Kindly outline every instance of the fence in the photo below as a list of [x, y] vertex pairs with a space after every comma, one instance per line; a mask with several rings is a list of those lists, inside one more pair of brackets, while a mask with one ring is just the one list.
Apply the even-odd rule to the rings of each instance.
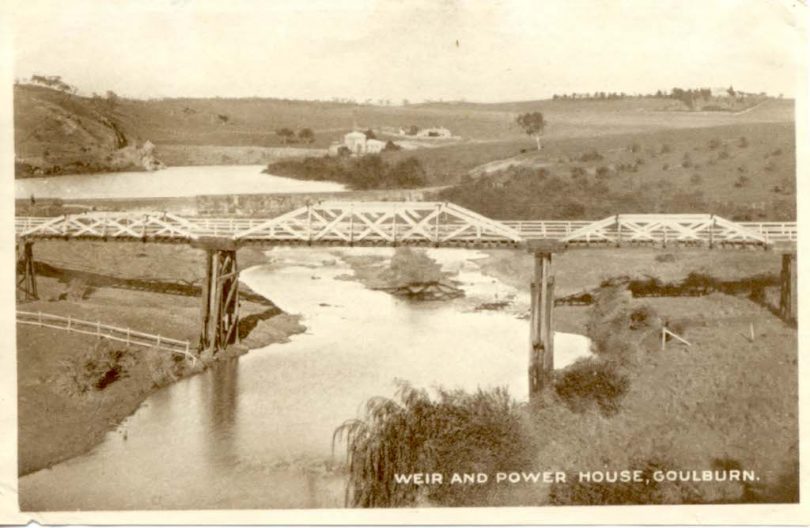
[[103, 324], [98, 321], [94, 322], [77, 319], [70, 316], [66, 317], [39, 312], [17, 311], [16, 319], [17, 323], [62, 330], [89, 335], [121, 342], [131, 345], [160, 349], [171, 352], [185, 355], [195, 360], [197, 358], [191, 353], [189, 341], [183, 341], [169, 338], [158, 335], [135, 331], [128, 328], [124, 328]]

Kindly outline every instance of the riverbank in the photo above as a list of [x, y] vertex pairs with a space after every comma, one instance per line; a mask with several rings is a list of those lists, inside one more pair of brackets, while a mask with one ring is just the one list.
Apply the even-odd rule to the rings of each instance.
[[[121, 346], [91, 337], [53, 329], [17, 325], [19, 457], [19, 474], [24, 475], [52, 465], [90, 450], [137, 408], [149, 395], [179, 379], [198, 373], [206, 367], [199, 362], [195, 365], [180, 358], [172, 359], [170, 353], [142, 348]], [[52, 276], [41, 276], [38, 281], [40, 301], [17, 303], [18, 310], [38, 311], [123, 327], [196, 343], [199, 321], [199, 290], [203, 260], [202, 252], [183, 246], [144, 245], [137, 243], [108, 243], [48, 241], [35, 243], [35, 257], [38, 263], [47, 264]], [[305, 331], [297, 315], [290, 315], [240, 284], [240, 344], [250, 349], [287, 341], [289, 336]], [[87, 377], [109, 358], [114, 358], [112, 381], [106, 378], [101, 387], [78, 387], [76, 377]], [[245, 248], [239, 252], [241, 269], [266, 261], [261, 252]]]
[[306, 157], [317, 157], [324, 156], [328, 153], [327, 149], [294, 147], [274, 147], [250, 146], [167, 144], [160, 144], [157, 148], [160, 157], [168, 166], [202, 166], [225, 165], [265, 165], [282, 159]]

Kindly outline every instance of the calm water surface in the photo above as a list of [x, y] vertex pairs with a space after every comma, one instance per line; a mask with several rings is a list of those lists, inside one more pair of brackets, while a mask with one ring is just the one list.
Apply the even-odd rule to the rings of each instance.
[[[529, 297], [481, 273], [475, 260], [485, 255], [470, 250], [432, 249], [428, 253], [461, 281], [467, 297], [451, 301], [411, 303], [339, 277], [353, 274], [338, 250], [278, 249], [268, 252], [268, 264], [244, 272], [244, 281], [288, 312], [301, 314], [308, 331], [285, 344], [269, 345], [153, 394], [123, 425], [90, 453], [20, 479], [21, 502], [25, 510], [271, 508], [342, 507], [344, 479], [330, 470], [332, 431], [346, 419], [357, 417], [363, 403], [371, 396], [393, 396], [397, 377], [419, 386], [473, 389], [506, 385], [517, 400], [527, 399], [526, 374], [528, 323], [509, 312], [473, 311], [478, 303], [512, 298], [519, 309], [525, 308]], [[561, 367], [590, 352], [587, 338], [559, 332], [555, 338], [557, 367]], [[391, 255], [392, 250], [353, 248], [346, 253]]]
[[257, 165], [253, 166], [211, 166], [173, 167], [153, 172], [125, 172], [43, 177], [15, 180], [15, 198], [26, 199], [33, 195], [37, 198], [85, 199], [90, 198], [147, 198], [226, 194], [327, 192], [337, 192], [346, 190], [342, 184], [331, 182], [307, 181], [265, 174], [261, 172], [266, 166]]

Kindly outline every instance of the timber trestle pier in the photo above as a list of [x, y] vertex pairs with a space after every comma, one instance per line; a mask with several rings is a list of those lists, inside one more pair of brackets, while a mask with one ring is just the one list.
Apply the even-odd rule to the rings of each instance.
[[795, 263], [796, 223], [736, 223], [711, 214], [620, 214], [596, 221], [497, 221], [447, 202], [320, 202], [268, 219], [237, 217], [220, 218], [183, 216], [172, 213], [147, 211], [93, 212], [55, 217], [17, 217], [14, 222], [17, 241], [17, 288], [23, 299], [37, 299], [33, 244], [39, 240], [55, 239], [187, 244], [205, 252], [205, 280], [202, 286], [198, 353], [217, 353], [238, 342], [239, 305], [237, 252], [241, 246], [310, 246], [448, 247], [484, 249], [527, 249], [535, 255], [535, 273], [532, 281], [529, 371], [530, 394], [535, 397], [547, 386], [553, 369], [553, 325], [552, 320], [554, 279], [551, 269], [552, 254], [574, 248], [699, 247], [710, 249], [761, 249], [784, 248], [781, 308], [784, 318], [796, 320], [796, 267]]

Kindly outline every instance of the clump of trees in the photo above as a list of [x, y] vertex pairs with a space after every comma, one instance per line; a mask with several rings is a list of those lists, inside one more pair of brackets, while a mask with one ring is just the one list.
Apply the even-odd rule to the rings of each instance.
[[359, 190], [370, 189], [414, 188], [426, 185], [428, 181], [426, 173], [420, 161], [414, 157], [409, 157], [394, 163], [385, 162], [379, 154], [355, 158], [346, 156], [310, 158], [282, 160], [269, 164], [265, 172], [271, 174], [309, 180], [328, 181], [335, 181], [347, 184], [350, 188]]
[[43, 75], [35, 74], [31, 76], [30, 83], [36, 84], [50, 88], [67, 93], [75, 94], [77, 90], [75, 86], [70, 85], [62, 80], [61, 76], [57, 75]]
[[310, 144], [315, 141], [315, 134], [311, 128], [302, 128], [297, 133], [293, 130], [287, 127], [283, 127], [276, 130], [276, 134], [281, 140], [284, 145], [300, 142]]

